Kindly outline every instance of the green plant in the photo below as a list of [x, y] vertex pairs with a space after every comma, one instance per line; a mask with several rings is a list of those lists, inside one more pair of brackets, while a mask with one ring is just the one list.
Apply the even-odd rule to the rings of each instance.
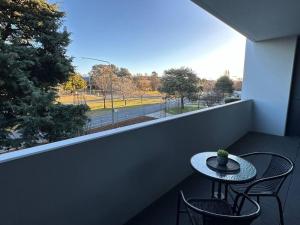
[[217, 151], [217, 155], [220, 157], [222, 157], [227, 158], [229, 154], [226, 150], [220, 149]]
[[234, 101], [239, 101], [242, 99], [238, 98], [233, 97], [229, 98], [225, 98], [224, 102], [227, 104], [227, 103], [236, 102]]

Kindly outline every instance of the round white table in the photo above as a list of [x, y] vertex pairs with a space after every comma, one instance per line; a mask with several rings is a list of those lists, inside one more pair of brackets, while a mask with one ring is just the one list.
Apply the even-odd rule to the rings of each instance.
[[[232, 172], [226, 173], [228, 172], [214, 170], [209, 167], [206, 162], [209, 157], [217, 156], [217, 152], [203, 152], [195, 155], [191, 158], [191, 165], [194, 170], [208, 178], [212, 181], [212, 197], [222, 198], [222, 184], [226, 185], [225, 186], [225, 192], [224, 199], [227, 199], [228, 187], [229, 184], [239, 184], [246, 183], [250, 182], [255, 179], [257, 173], [255, 168], [253, 164], [246, 160], [240, 157], [231, 154], [230, 153], [228, 157], [233, 160], [239, 163], [240, 168], [237, 172]], [[216, 195], [215, 194], [215, 183], [217, 181], [218, 187]]]

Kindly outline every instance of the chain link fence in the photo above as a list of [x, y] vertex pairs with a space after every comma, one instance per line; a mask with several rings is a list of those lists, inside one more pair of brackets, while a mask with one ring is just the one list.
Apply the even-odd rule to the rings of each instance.
[[167, 101], [163, 103], [157, 104], [147, 105], [135, 106], [137, 107], [121, 108], [109, 109], [105, 111], [100, 111], [98, 115], [97, 114], [97, 110], [91, 114], [89, 116], [90, 121], [88, 122], [87, 129], [93, 129], [99, 127], [110, 125], [114, 123], [118, 123], [127, 120], [132, 119], [143, 116], [147, 116], [155, 118], [162, 118], [167, 116], [167, 110], [171, 108], [178, 107], [178, 102], [180, 101], [174, 100], [170, 100], [172, 101]]
[[200, 109], [217, 105], [224, 104], [224, 96], [217, 95], [213, 93], [207, 93], [201, 96], [195, 101], [184, 100], [186, 107], [183, 111], [181, 107], [180, 99], [166, 99], [161, 95], [142, 95], [127, 97], [116, 95], [113, 96], [113, 111], [112, 108], [112, 102], [109, 95], [104, 99], [99, 90], [85, 90], [74, 93], [73, 97], [69, 95], [66, 104], [88, 104], [91, 109], [88, 113], [89, 121], [86, 126], [87, 131], [97, 128], [113, 125], [125, 121], [145, 116], [151, 118], [161, 118], [169, 116], [172, 114], [177, 114], [189, 111]]

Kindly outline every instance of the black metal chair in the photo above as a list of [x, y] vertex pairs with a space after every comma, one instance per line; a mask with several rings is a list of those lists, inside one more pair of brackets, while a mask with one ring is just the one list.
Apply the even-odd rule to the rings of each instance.
[[[293, 171], [294, 165], [292, 161], [286, 157], [275, 153], [263, 152], [256, 152], [252, 153], [246, 154], [239, 156], [248, 159], [246, 160], [252, 161], [254, 165], [261, 157], [265, 156], [270, 158], [269, 163], [265, 170], [261, 171], [261, 175], [253, 181], [246, 184], [230, 185], [231, 190], [237, 194], [237, 199], [241, 197], [241, 202], [240, 206], [242, 206], [244, 199], [243, 194], [250, 196], [256, 196], [258, 204], [260, 201], [260, 196], [266, 196], [275, 197], [277, 201], [279, 210], [280, 217], [280, 221], [281, 225], [284, 225], [283, 210], [281, 202], [278, 194], [284, 182], [288, 176]], [[268, 162], [267, 160], [263, 162]]]
[[[236, 201], [232, 207], [228, 202], [223, 200], [212, 198], [214, 199], [200, 199], [194, 198], [186, 199], [182, 191], [181, 190], [178, 197], [177, 212], [176, 221], [176, 225], [179, 225], [180, 219], [180, 215], [183, 213], [187, 214], [189, 218], [192, 225], [250, 225], [254, 219], [258, 217], [260, 213], [260, 207], [258, 203], [247, 196], [242, 194], [252, 207], [250, 207], [250, 211], [246, 214], [241, 213], [237, 212], [238, 206]], [[182, 201], [184, 204], [184, 209], [181, 205]]]

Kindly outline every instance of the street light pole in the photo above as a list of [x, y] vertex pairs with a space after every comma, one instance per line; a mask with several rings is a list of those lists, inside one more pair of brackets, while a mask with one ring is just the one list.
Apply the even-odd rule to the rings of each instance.
[[113, 88], [112, 73], [112, 64], [108, 65], [111, 67], [110, 78], [110, 87], [111, 99], [112, 115], [112, 123], [114, 126], [115, 121], [114, 114], [114, 108], [113, 93]]
[[92, 89], [91, 84], [91, 75], [89, 73], [89, 92], [91, 96], [91, 87]]
[[109, 74], [110, 82], [110, 89], [111, 97], [112, 114], [112, 124], [116, 123], [115, 122], [114, 113], [114, 107], [113, 92], [113, 88], [112, 73], [112, 63], [111, 63], [108, 61], [95, 58], [86, 57], [82, 57], [80, 58], [85, 59], [97, 61], [106, 63], [110, 67], [111, 71]]

